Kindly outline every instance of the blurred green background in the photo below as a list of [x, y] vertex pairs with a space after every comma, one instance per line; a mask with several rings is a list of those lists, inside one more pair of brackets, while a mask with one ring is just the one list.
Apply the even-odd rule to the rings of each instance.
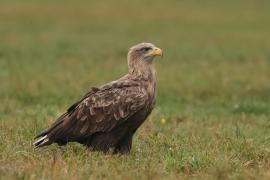
[[[266, 0], [203, 0], [169, 0], [107, 1], [103, 0], [89, 1], [74, 1], [0, 0], [0, 6], [0, 143], [0, 177], [18, 179], [22, 178], [31, 179], [38, 177], [47, 179], [56, 178], [119, 178], [188, 178], [192, 177], [209, 178], [253, 178], [266, 179], [270, 178], [270, 117], [270, 1]], [[156, 108], [137, 134], [131, 156], [104, 156], [103, 154], [86, 152], [84, 148], [75, 144], [60, 149], [56, 146], [38, 150], [33, 150], [31, 143], [36, 132], [47, 126], [70, 105], [86, 93], [91, 87], [119, 78], [127, 72], [126, 57], [129, 47], [140, 42], [151, 42], [163, 49], [165, 55], [163, 59], [157, 59], [156, 64], [158, 76], [158, 99]], [[167, 121], [161, 124], [162, 118]], [[50, 167], [45, 166], [49, 161]]]

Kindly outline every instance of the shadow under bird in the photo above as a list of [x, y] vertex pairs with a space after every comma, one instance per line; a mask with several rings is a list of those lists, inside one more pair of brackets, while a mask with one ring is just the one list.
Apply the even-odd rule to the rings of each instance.
[[48, 128], [43, 131], [36, 136], [36, 140], [33, 145], [36, 147], [40, 147], [56, 143], [63, 146], [69, 142], [77, 142], [85, 145], [91, 150], [98, 151], [120, 153], [129, 153], [132, 145], [132, 138], [134, 134], [154, 108], [156, 96], [156, 73], [153, 61], [156, 56], [162, 56], [162, 50], [151, 43], [140, 43], [130, 48], [127, 58], [128, 62], [128, 74], [115, 81], [110, 82], [99, 87], [94, 87], [88, 93], [75, 103]]

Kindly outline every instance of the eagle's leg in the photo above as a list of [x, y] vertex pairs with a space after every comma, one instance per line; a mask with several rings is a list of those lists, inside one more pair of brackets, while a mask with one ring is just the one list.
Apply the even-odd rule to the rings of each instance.
[[86, 141], [85, 145], [87, 146], [90, 151], [101, 151], [105, 153], [109, 152], [113, 145], [112, 146], [114, 140], [113, 136], [110, 136], [110, 134], [102, 133], [98, 133], [96, 134], [95, 134], [90, 138]]
[[117, 153], [126, 154], [130, 152], [132, 145], [132, 141], [133, 133], [126, 135], [115, 147], [115, 153]]

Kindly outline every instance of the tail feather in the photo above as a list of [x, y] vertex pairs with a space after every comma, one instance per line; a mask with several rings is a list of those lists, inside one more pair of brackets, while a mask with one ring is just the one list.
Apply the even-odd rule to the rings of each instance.
[[34, 142], [33, 144], [35, 147], [36, 148], [44, 146], [49, 145], [52, 143], [46, 134], [45, 136], [43, 136]]
[[44, 130], [38, 134], [36, 135], [35, 139], [37, 139], [33, 144], [34, 147], [35, 145], [35, 149], [36, 148], [52, 144], [54, 142], [56, 142], [55, 138], [52, 138], [52, 132], [54, 132], [57, 128], [64, 120], [64, 118], [69, 114], [65, 113], [61, 115], [51, 126], [51, 127]]

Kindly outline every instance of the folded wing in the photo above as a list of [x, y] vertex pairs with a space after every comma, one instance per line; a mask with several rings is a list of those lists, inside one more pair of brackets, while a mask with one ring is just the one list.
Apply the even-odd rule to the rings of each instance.
[[122, 123], [126, 121], [137, 112], [145, 108], [148, 98], [147, 94], [144, 88], [135, 83], [113, 83], [100, 88], [95, 88], [90, 92], [85, 95], [82, 99], [70, 107], [67, 112], [60, 116], [52, 126], [35, 137], [39, 139], [33, 144], [37, 147], [48, 145], [54, 142], [61, 144], [65, 144], [69, 141], [80, 141], [91, 136], [93, 134], [99, 132], [108, 132]]

